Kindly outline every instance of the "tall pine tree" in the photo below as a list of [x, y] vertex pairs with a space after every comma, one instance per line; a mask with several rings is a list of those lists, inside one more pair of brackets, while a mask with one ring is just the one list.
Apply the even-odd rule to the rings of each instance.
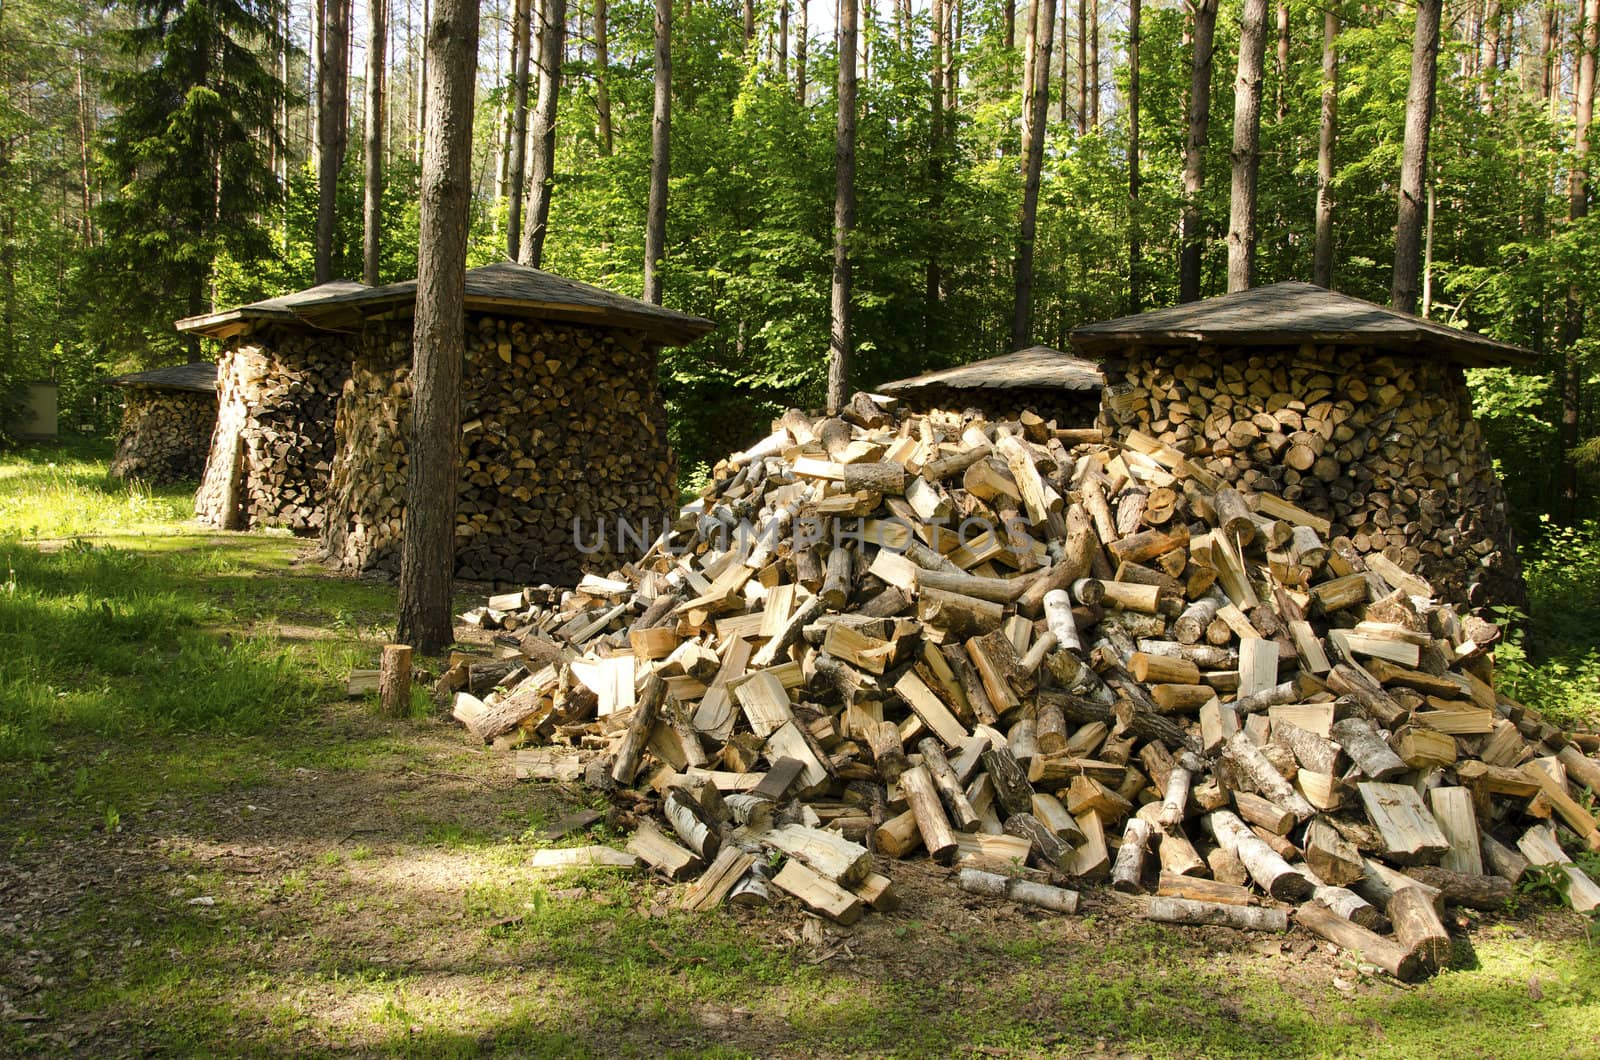
[[272, 151], [283, 147], [274, 116], [284, 88], [271, 64], [281, 36], [278, 0], [132, 0], [133, 28], [119, 34], [118, 44], [131, 69], [112, 78], [109, 95], [119, 111], [103, 128], [102, 154], [107, 195], [99, 214], [105, 242], [94, 250], [91, 263], [100, 297], [95, 330], [107, 356], [134, 354], [149, 362], [170, 358], [181, 344], [171, 325], [175, 318], [205, 312], [210, 304], [214, 263], [222, 252], [247, 260], [272, 251], [262, 220], [281, 192], [272, 164]]

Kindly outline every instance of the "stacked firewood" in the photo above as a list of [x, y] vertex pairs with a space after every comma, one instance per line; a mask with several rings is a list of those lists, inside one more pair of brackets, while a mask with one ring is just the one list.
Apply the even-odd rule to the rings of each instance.
[[713, 483], [638, 560], [573, 587], [497, 595], [465, 618], [498, 634], [499, 660], [460, 659], [440, 683], [474, 737], [517, 750], [520, 775], [587, 780], [609, 790], [636, 832], [627, 850], [672, 879], [693, 878], [684, 905], [763, 901], [774, 888], [843, 923], [897, 899], [874, 854], [951, 865], [962, 889], [1064, 912], [1077, 908], [1076, 886], [1108, 877], [1157, 920], [1285, 931], [1290, 919], [1402, 978], [1424, 975], [1449, 957], [1444, 904], [1501, 908], [1530, 863], [1558, 865], [1578, 909], [1600, 904], [1600, 892], [1563, 853], [1560, 840], [1600, 851], [1595, 816], [1572, 792], [1600, 786], [1593, 737], [1571, 737], [1495, 689], [1496, 627], [1438, 599], [1430, 583], [1386, 557], [1331, 538], [1332, 523], [1272, 493], [1235, 489], [1176, 449], [1134, 430], [1110, 445], [1030, 416], [995, 424], [934, 414], [899, 419], [861, 395], [839, 419], [786, 413], [768, 438], [717, 466]]
[[[576, 579], [586, 568], [610, 569], [634, 550], [618, 548], [618, 525], [625, 519], [653, 523], [656, 532], [673, 511], [675, 466], [655, 379], [654, 354], [634, 332], [476, 314], [469, 318], [462, 386], [461, 487], [457, 503], [456, 562], [458, 575], [469, 580], [522, 582], [553, 577]], [[398, 565], [408, 472], [411, 336], [409, 321], [386, 326], [370, 325], [338, 408], [339, 451], [332, 472], [330, 516], [322, 539], [332, 561], [350, 570], [394, 570]]]
[[335, 405], [348, 373], [354, 340], [342, 335], [273, 328], [264, 334], [234, 340], [218, 361], [218, 428], [196, 503], [197, 515], [204, 521], [228, 529], [281, 525], [299, 533], [312, 533], [323, 526], [329, 472], [335, 449]]
[[214, 393], [185, 390], [129, 387], [126, 392], [124, 409], [116, 453], [109, 470], [113, 476], [126, 479], [138, 479], [153, 485], [165, 485], [198, 480], [204, 468], [217, 415], [217, 400]]
[[1522, 595], [1504, 497], [1476, 422], [1460, 366], [1445, 361], [1377, 354], [1371, 347], [1254, 348], [1196, 354], [1192, 348], [1137, 349], [1137, 356], [1111, 354], [1103, 365], [1107, 379], [1105, 417], [1113, 430], [1136, 429], [1195, 456], [1199, 464], [1240, 490], [1273, 493], [1331, 522], [1333, 533], [1349, 540], [1360, 554], [1378, 553], [1433, 580], [1448, 596], [1473, 602], [1515, 601]]

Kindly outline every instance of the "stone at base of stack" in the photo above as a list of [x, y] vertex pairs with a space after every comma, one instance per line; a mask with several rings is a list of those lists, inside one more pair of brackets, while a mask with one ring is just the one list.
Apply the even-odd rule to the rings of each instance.
[[198, 480], [205, 469], [210, 441], [217, 417], [217, 400], [214, 393], [174, 390], [163, 390], [129, 387], [126, 393], [117, 451], [110, 468], [110, 474], [119, 478], [140, 480], [152, 485], [162, 486]]
[[[457, 500], [456, 573], [463, 579], [510, 582], [575, 579], [584, 569], [608, 569], [639, 549], [639, 534], [660, 532], [663, 516], [674, 511], [676, 470], [656, 380], [656, 352], [637, 332], [469, 313], [461, 398], [461, 489]], [[339, 449], [331, 474], [329, 519], [321, 539], [328, 562], [345, 570], [392, 572], [398, 569], [409, 464], [411, 321], [369, 322], [336, 412]]]
[[195, 500], [198, 519], [225, 530], [278, 525], [306, 535], [323, 526], [328, 474], [334, 452], [335, 404], [353, 356], [353, 339], [342, 334], [270, 328], [263, 332], [230, 340], [219, 361], [217, 421], [204, 476]]
[[1462, 368], [1452, 363], [1398, 355], [1362, 346], [1139, 348], [1108, 354], [1103, 417], [1113, 432], [1133, 427], [1175, 447], [1232, 485], [1276, 494], [1334, 523], [1333, 535], [1348, 539], [1360, 553], [1382, 552], [1406, 569], [1416, 569], [1435, 584], [1443, 598], [1478, 605], [1526, 600], [1502, 490], [1471, 408]]

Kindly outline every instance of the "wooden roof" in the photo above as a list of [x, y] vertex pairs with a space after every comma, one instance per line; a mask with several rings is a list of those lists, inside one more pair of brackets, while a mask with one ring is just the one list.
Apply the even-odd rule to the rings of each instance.
[[1033, 388], [1081, 391], [1098, 390], [1104, 385], [1103, 375], [1095, 362], [1045, 346], [1038, 345], [1004, 355], [882, 384], [875, 389], [890, 395], [906, 394], [932, 388], [949, 389], [992, 389]]
[[[509, 261], [467, 270], [465, 300], [466, 310], [639, 329], [662, 343], [681, 346], [713, 330], [713, 322]], [[374, 288], [342, 280], [219, 313], [183, 319], [175, 324], [180, 331], [221, 338], [241, 332], [255, 322], [299, 323], [314, 327], [338, 330], [356, 327], [366, 314], [397, 310], [407, 312], [414, 306], [417, 285], [415, 279]]]
[[1070, 334], [1071, 343], [1081, 352], [1093, 354], [1136, 344], [1198, 345], [1203, 344], [1255, 345], [1326, 344], [1367, 344], [1412, 354], [1446, 357], [1470, 366], [1529, 364], [1535, 360], [1533, 352], [1469, 331], [1449, 327], [1307, 283], [1289, 281], [1079, 327]]
[[217, 366], [213, 362], [200, 361], [117, 376], [110, 380], [113, 384], [126, 387], [216, 393]]

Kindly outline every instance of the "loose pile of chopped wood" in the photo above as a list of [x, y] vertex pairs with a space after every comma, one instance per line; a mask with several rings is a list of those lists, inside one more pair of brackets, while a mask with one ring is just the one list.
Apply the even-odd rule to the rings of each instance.
[[[841, 419], [786, 413], [769, 438], [717, 466], [714, 481], [639, 561], [566, 590], [498, 595], [466, 618], [499, 633], [504, 660], [456, 665], [444, 678], [457, 717], [480, 739], [517, 747], [521, 775], [586, 780], [607, 788], [637, 828], [627, 850], [672, 879], [695, 877], [683, 905], [762, 901], [772, 885], [841, 923], [897, 900], [872, 854], [955, 865], [963, 890], [1070, 913], [1078, 899], [1063, 883], [1109, 878], [1157, 920], [1285, 931], [1290, 919], [1403, 979], [1426, 974], [1448, 958], [1443, 903], [1500, 908], [1529, 864], [1560, 864], [1575, 908], [1600, 905], [1600, 891], [1562, 852], [1557, 833], [1600, 851], [1596, 819], [1572, 789], [1600, 789], [1592, 737], [1571, 737], [1495, 689], [1492, 651], [1500, 630], [1437, 600], [1424, 580], [1329, 533], [1329, 524], [1272, 494], [1237, 492], [1172, 448], [1133, 431], [1114, 444], [1025, 415], [1015, 422], [960, 421], [940, 414], [899, 419], [860, 394]], [[763, 850], [787, 859], [769, 879]]]

